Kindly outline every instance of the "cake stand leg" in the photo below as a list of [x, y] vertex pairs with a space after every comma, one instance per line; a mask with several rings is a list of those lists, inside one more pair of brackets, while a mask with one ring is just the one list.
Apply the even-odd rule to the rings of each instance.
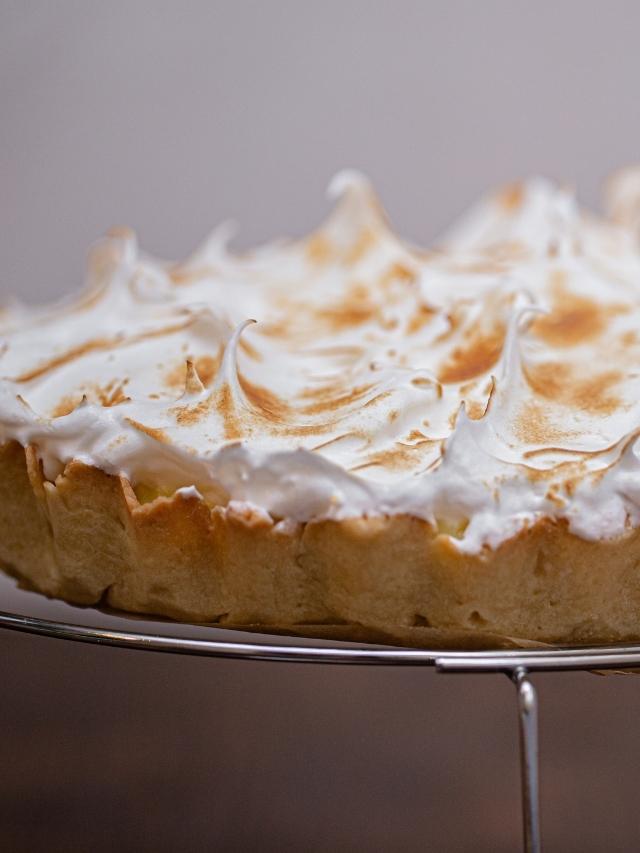
[[524, 842], [525, 853], [541, 853], [539, 801], [538, 746], [538, 705], [536, 692], [525, 667], [518, 667], [510, 674], [517, 691], [519, 718], [520, 748], [520, 760], [522, 799]]

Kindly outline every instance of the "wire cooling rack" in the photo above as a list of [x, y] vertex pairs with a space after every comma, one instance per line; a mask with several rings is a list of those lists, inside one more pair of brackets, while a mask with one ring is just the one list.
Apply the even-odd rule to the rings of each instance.
[[[303, 643], [273, 642], [271, 636], [257, 642], [255, 636], [234, 630], [239, 639], [227, 639], [229, 632], [214, 628], [206, 629], [213, 637], [191, 637], [118, 630], [111, 627], [77, 624], [8, 612], [0, 612], [0, 628], [59, 639], [145, 651], [203, 656], [242, 660], [342, 665], [398, 666], [430, 666], [443, 673], [502, 673], [508, 676], [516, 687], [519, 723], [524, 851], [537, 853], [541, 850], [538, 761], [538, 699], [530, 675], [535, 672], [577, 670], [624, 670], [640, 668], [640, 645], [622, 645], [558, 648], [540, 650], [452, 651], [396, 648], [310, 641]], [[185, 626], [172, 626], [172, 630], [186, 630]]]

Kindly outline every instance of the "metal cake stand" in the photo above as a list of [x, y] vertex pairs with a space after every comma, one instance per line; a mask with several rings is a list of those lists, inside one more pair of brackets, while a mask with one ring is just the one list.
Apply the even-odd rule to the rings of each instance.
[[519, 720], [524, 850], [528, 853], [537, 853], [541, 850], [538, 761], [538, 699], [530, 675], [535, 672], [577, 670], [593, 671], [626, 670], [640, 668], [640, 645], [619, 645], [592, 647], [554, 648], [546, 650], [452, 651], [382, 647], [311, 641], [290, 645], [288, 641], [272, 642], [273, 637], [266, 637], [264, 642], [256, 641], [256, 636], [237, 631], [232, 633], [241, 638], [249, 637], [251, 641], [226, 639], [231, 632], [211, 627], [206, 632], [224, 639], [178, 636], [118, 630], [113, 628], [89, 626], [8, 612], [0, 612], [0, 628], [59, 639], [138, 650], [255, 661], [382, 666], [430, 666], [442, 673], [503, 673], [509, 677], [516, 688]]

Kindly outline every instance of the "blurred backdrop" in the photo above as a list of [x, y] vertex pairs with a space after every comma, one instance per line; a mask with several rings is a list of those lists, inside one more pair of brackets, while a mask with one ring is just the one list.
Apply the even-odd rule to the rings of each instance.
[[[610, 170], [640, 159], [638, 2], [436, 2], [327, 0], [315, 2], [96, 0], [0, 0], [0, 297], [16, 294], [31, 301], [54, 298], [81, 284], [86, 247], [115, 222], [132, 225], [146, 250], [171, 259], [186, 255], [223, 218], [239, 221], [238, 247], [311, 228], [328, 210], [323, 192], [333, 172], [348, 165], [370, 174], [399, 232], [427, 245], [473, 198], [495, 184], [538, 173], [575, 184], [582, 200], [597, 207], [600, 185]], [[505, 677], [456, 677], [416, 671], [346, 670], [191, 660], [84, 647], [0, 633], [0, 758], [0, 849], [8, 851], [419, 851], [513, 851], [521, 841], [514, 692]], [[623, 851], [639, 849], [640, 826], [635, 792], [640, 781], [640, 680], [575, 674], [536, 677], [541, 696], [543, 828], [547, 851]]]

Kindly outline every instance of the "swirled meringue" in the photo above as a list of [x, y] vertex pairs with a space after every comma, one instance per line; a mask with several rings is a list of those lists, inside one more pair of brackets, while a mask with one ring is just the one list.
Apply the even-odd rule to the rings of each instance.
[[140, 254], [132, 231], [117, 229], [91, 251], [86, 288], [76, 298], [45, 307], [8, 306], [0, 315], [0, 440], [35, 445], [47, 477], [53, 480], [73, 458], [129, 479], [142, 495], [194, 488], [212, 503], [249, 502], [282, 519], [343, 518], [356, 515], [408, 513], [427, 519], [466, 552], [495, 546], [543, 517], [563, 519], [584, 538], [612, 538], [640, 523], [640, 252], [638, 241], [640, 171], [626, 170], [612, 184], [609, 221], [579, 211], [572, 194], [540, 179], [512, 186], [482, 201], [429, 252], [413, 248], [394, 236], [366, 178], [354, 172], [341, 172], [330, 185], [338, 206], [322, 227], [304, 240], [275, 243], [241, 255], [227, 250], [228, 230], [221, 228], [186, 262], [172, 265]]

